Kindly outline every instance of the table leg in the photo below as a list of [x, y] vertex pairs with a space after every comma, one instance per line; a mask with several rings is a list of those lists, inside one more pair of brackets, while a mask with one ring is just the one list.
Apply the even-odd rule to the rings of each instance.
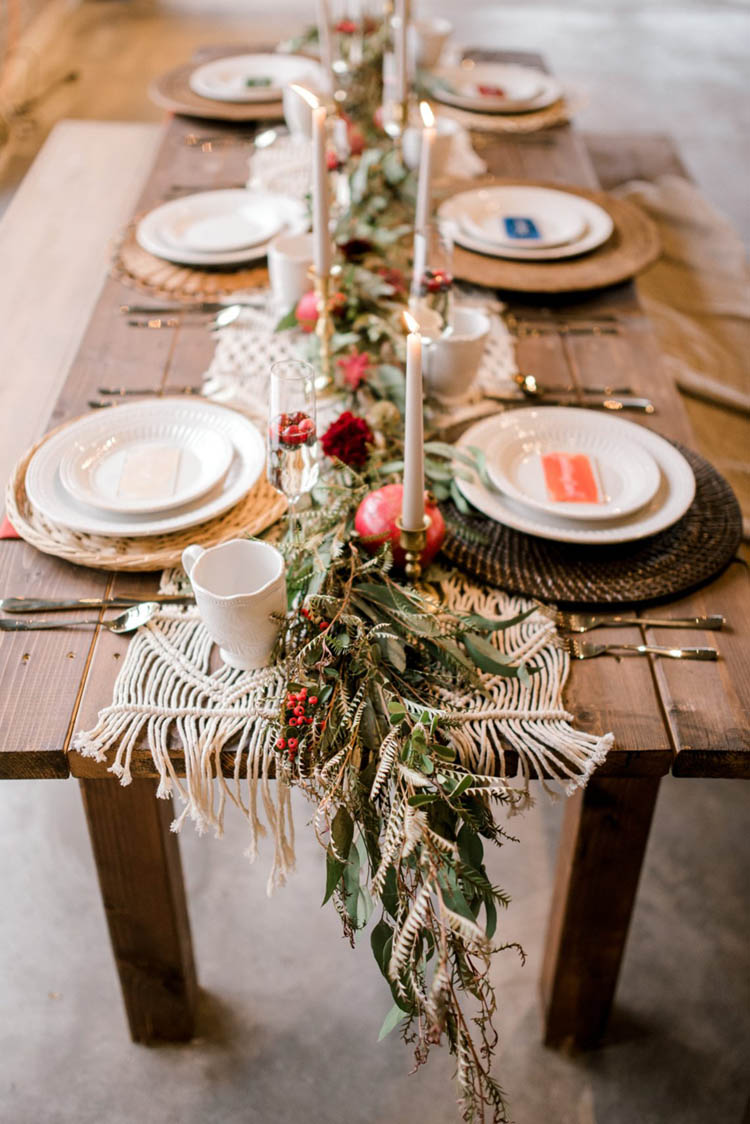
[[541, 983], [545, 1025], [544, 1041], [546, 1045], [563, 1048], [584, 1048], [594, 1044], [604, 1031], [611, 1008], [659, 786], [660, 777], [618, 779], [593, 777], [586, 788], [568, 799], [558, 855], [558, 864], [547, 936]]
[[140, 779], [123, 788], [115, 779], [84, 779], [79, 782], [106, 916], [132, 1039], [138, 1043], [162, 1040], [185, 1041], [193, 1035], [197, 989], [190, 930], [177, 837], [169, 830], [173, 814], [171, 800], [155, 799], [156, 781]]

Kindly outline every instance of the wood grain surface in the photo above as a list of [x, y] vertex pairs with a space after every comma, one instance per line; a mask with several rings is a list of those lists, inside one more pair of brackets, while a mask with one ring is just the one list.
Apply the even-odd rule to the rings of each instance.
[[[746, 775], [747, 748], [740, 735], [747, 702], [747, 668], [740, 643], [732, 633], [709, 635], [723, 655], [720, 665], [697, 665], [709, 689], [696, 697], [695, 668], [636, 659], [591, 661], [573, 666], [565, 701], [580, 726], [594, 732], [614, 731], [617, 744], [600, 775], [654, 777], [667, 771], [676, 753], [680, 769]], [[60, 776], [67, 756], [73, 773], [80, 776], [102, 775], [102, 768], [68, 753], [71, 731], [92, 726], [99, 708], [108, 703], [127, 640], [100, 633], [92, 638], [68, 633], [51, 640], [49, 634], [34, 649], [36, 656], [21, 669], [22, 636], [3, 637], [0, 656], [5, 714], [0, 776]], [[597, 383], [615, 373], [658, 401], [659, 411], [649, 425], [690, 442], [690, 433], [680, 399], [663, 371], [653, 335], [636, 302], [632, 285], [622, 285], [585, 298], [524, 298], [513, 303], [516, 315], [548, 309], [552, 318], [575, 311], [618, 316], [617, 336], [565, 338], [559, 334], [530, 335], [519, 340], [519, 363], [557, 385]], [[180, 331], [140, 332], [128, 328], [118, 306], [131, 300], [130, 291], [114, 279], [108, 279], [49, 424], [81, 412], [99, 384], [165, 387], [190, 383], [198, 386], [214, 345], [207, 334]], [[580, 135], [567, 126], [530, 138], [496, 136], [482, 141], [482, 155], [491, 168], [504, 174], [596, 188], [596, 175]], [[220, 186], [236, 182], [246, 168], [247, 150], [244, 144], [217, 149], [205, 157], [183, 144], [188, 122], [176, 118], [167, 130], [155, 165], [132, 214], [164, 200], [173, 182]], [[154, 580], [135, 576], [108, 579], [37, 555], [21, 543], [0, 543], [0, 553], [6, 593], [102, 592], [106, 589], [148, 595]], [[745, 623], [738, 603], [744, 578], [739, 569], [700, 595], [709, 611], [725, 611], [736, 627]], [[133, 765], [135, 776], [151, 775], [150, 754], [145, 746], [138, 748]], [[639, 639], [640, 630], [617, 630], [618, 639]], [[48, 703], [51, 679], [55, 681], [54, 703]], [[62, 657], [68, 678], [60, 681]], [[635, 146], [630, 159], [637, 165]]]

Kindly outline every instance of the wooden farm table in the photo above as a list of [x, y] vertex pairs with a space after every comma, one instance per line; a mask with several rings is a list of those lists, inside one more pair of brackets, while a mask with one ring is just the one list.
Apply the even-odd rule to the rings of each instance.
[[[133, 299], [133, 290], [108, 277], [94, 306], [94, 282], [105, 275], [105, 246], [128, 216], [162, 201], [174, 183], [216, 188], [243, 178], [249, 149], [239, 145], [204, 154], [183, 144], [186, 131], [227, 131], [175, 118], [161, 134], [156, 161], [137, 202], [131, 196], [158, 143], [152, 127], [65, 123], [55, 131], [0, 227], [0, 300], [9, 330], [0, 337], [5, 471], [39, 431], [85, 411], [99, 384], [164, 387], [199, 383], [214, 346], [209, 334], [192, 330], [134, 331], [118, 308]], [[747, 571], [734, 564], [713, 585], [656, 612], [685, 615], [724, 612], [732, 627], [723, 633], [679, 635], [687, 643], [716, 643], [722, 656], [717, 664], [602, 659], [574, 665], [565, 701], [578, 726], [592, 732], [614, 731], [617, 745], [586, 789], [567, 802], [542, 980], [546, 1041], [555, 1045], [591, 1043], [602, 1033], [611, 1005], [660, 780], [669, 771], [680, 777], [749, 777], [750, 771], [748, 660], [750, 609]], [[193, 1030], [196, 984], [177, 838], [170, 832], [171, 802], [156, 800], [151, 756], [144, 745], [133, 756], [134, 783], [124, 789], [104, 768], [70, 750], [73, 731], [93, 726], [98, 710], [108, 703], [127, 640], [99, 631], [5, 634], [0, 642], [2, 729], [0, 778], [78, 778], [132, 1036], [137, 1041], [189, 1038]], [[552, 384], [626, 382], [655, 401], [658, 413], [645, 424], [690, 445], [691, 431], [630, 283], [580, 300], [554, 302], [562, 308], [619, 314], [623, 327], [617, 335], [565, 337], [549, 333], [518, 341], [519, 363]], [[18, 541], [0, 542], [1, 593], [53, 596], [147, 595], [155, 589], [156, 576], [111, 576], [57, 561]], [[499, 136], [483, 144], [482, 155], [497, 173], [591, 187], [598, 181], [582, 137], [568, 126], [544, 134], [521, 137]], [[60, 376], [93, 304], [93, 314], [64, 380]], [[646, 634], [651, 642], [668, 643], [672, 634], [656, 629]], [[640, 630], [618, 631], [618, 639], [641, 640]]]

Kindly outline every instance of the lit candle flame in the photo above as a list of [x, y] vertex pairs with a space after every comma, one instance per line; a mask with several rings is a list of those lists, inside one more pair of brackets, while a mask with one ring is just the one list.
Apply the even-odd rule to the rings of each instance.
[[420, 101], [420, 113], [423, 123], [426, 128], [433, 128], [435, 125], [435, 117], [429, 104], [425, 101]]
[[403, 311], [403, 320], [407, 328], [410, 333], [419, 333], [420, 327], [418, 322], [409, 311]]
[[290, 84], [290, 89], [306, 101], [310, 108], [314, 109], [318, 108], [320, 104], [319, 100], [312, 92], [301, 86], [296, 84]]

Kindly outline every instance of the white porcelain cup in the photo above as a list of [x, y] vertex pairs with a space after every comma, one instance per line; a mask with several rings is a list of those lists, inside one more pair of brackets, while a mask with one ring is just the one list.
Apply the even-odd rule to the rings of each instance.
[[274, 305], [279, 312], [285, 313], [295, 306], [301, 297], [314, 286], [309, 273], [313, 260], [313, 235], [308, 233], [297, 235], [279, 235], [270, 243], [267, 254], [268, 267]]
[[[308, 138], [312, 136], [312, 110], [308, 102], [292, 89], [290, 84], [284, 86], [282, 92], [282, 103], [285, 122], [292, 136], [303, 136]], [[311, 84], [308, 78], [301, 76], [297, 84], [305, 88], [322, 102], [326, 100], [327, 96], [325, 92]]]
[[[438, 115], [436, 119], [436, 136], [433, 145], [432, 159], [433, 175], [437, 174], [450, 158], [453, 139], [460, 131], [462, 127], [458, 122], [450, 118]], [[415, 169], [419, 166], [423, 133], [423, 126], [416, 124], [407, 126], [402, 137], [402, 153], [404, 162], [408, 168]]]
[[271, 614], [285, 614], [287, 606], [285, 574], [283, 557], [273, 546], [259, 541], [235, 539], [207, 549], [197, 544], [188, 546], [182, 553], [182, 564], [191, 582], [200, 616], [211, 638], [219, 647], [221, 658], [232, 667], [248, 670], [267, 666], [281, 625]]
[[430, 392], [438, 398], [450, 401], [463, 399], [470, 391], [476, 378], [491, 326], [490, 318], [480, 308], [454, 308], [452, 326], [449, 332], [429, 341], [425, 351], [424, 364], [425, 382]]
[[430, 69], [437, 66], [445, 45], [453, 30], [451, 23], [447, 19], [437, 18], [416, 19], [409, 26], [408, 38], [410, 54], [419, 69]]

